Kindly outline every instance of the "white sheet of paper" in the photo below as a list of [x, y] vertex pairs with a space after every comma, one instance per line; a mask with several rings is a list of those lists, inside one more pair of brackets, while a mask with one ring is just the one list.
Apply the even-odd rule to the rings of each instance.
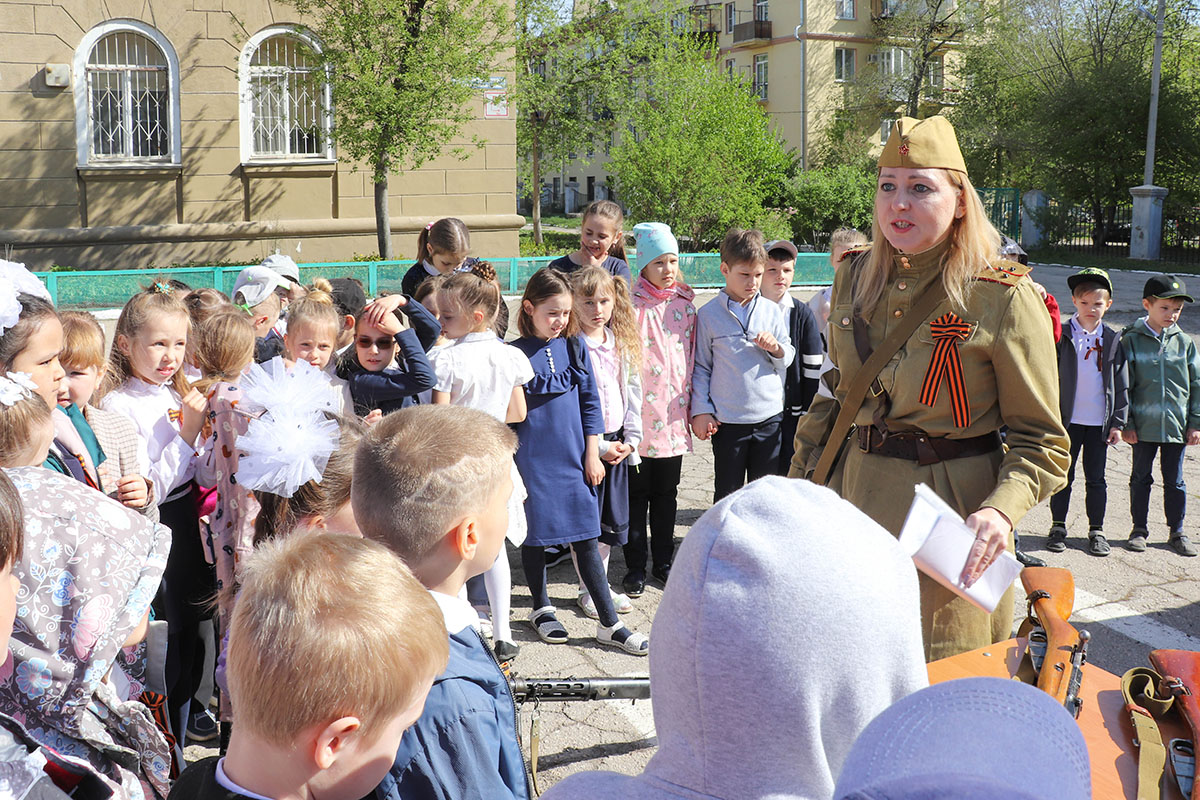
[[959, 514], [925, 484], [919, 484], [899, 539], [901, 545], [913, 559], [918, 569], [952, 591], [988, 613], [992, 613], [1021, 570], [1021, 565], [1009, 551], [1004, 551], [983, 573], [973, 586], [966, 588], [959, 581], [975, 538], [974, 533], [966, 527]]

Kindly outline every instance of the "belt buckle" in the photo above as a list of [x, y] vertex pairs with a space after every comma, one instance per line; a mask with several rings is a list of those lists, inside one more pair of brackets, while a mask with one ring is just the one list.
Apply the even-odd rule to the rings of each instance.
[[878, 378], [875, 378], [872, 382], [869, 387], [872, 396], [878, 397], [884, 394], [885, 390]]
[[[874, 425], [859, 428], [860, 436], [859, 446], [862, 453], [871, 453], [876, 449], [883, 446], [888, 437], [888, 431], [879, 431]], [[877, 431], [879, 432], [879, 442], [875, 444], [874, 439]]]

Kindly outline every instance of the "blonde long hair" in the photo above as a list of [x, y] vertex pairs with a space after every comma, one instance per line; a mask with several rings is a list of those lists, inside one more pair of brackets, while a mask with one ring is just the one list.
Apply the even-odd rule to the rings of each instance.
[[[592, 266], [579, 269], [569, 275], [569, 281], [576, 301], [586, 297], [607, 295], [613, 299], [613, 308], [608, 327], [613, 334], [619, 359], [628, 369], [639, 370], [642, 356], [641, 336], [637, 326], [636, 316], [624, 278], [614, 276], [601, 267]], [[571, 316], [577, 323], [579, 316], [573, 308]]]
[[[976, 276], [982, 268], [996, 260], [1000, 245], [1000, 235], [988, 218], [976, 191], [966, 175], [955, 170], [941, 169], [948, 180], [964, 197], [965, 215], [953, 221], [948, 235], [950, 246], [943, 260], [942, 279], [946, 293], [953, 306], [960, 311], [965, 310]], [[886, 239], [876, 218], [872, 227], [873, 246], [856, 280], [853, 297], [855, 313], [864, 318], [870, 315], [882, 296], [894, 268], [894, 258], [898, 252]]]

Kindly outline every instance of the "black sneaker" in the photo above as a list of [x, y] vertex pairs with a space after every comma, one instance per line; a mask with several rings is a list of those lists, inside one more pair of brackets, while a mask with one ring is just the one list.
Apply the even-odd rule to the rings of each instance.
[[1170, 537], [1169, 542], [1170, 546], [1180, 555], [1186, 557], [1193, 557], [1197, 556], [1197, 551], [1194, 545], [1191, 544], [1187, 536], [1181, 533], [1175, 533]]
[[1068, 532], [1064, 525], [1052, 525], [1049, 534], [1049, 538], [1046, 547], [1047, 551], [1058, 553], [1064, 552], [1066, 548], [1066, 540]]
[[554, 567], [571, 560], [571, 550], [570, 545], [553, 545], [545, 548], [545, 561], [547, 569]]
[[631, 598], [641, 597], [644, 593], [645, 589], [646, 579], [645, 573], [640, 570], [635, 572], [629, 572], [624, 578], [622, 582], [624, 593]]
[[195, 742], [207, 742], [218, 738], [220, 731], [217, 721], [208, 709], [203, 709], [191, 714], [187, 728], [187, 738]]
[[1131, 532], [1127, 543], [1127, 547], [1130, 551], [1137, 552], [1143, 552], [1147, 550], [1148, 529], [1140, 527], [1134, 527]]
[[1089, 542], [1088, 551], [1091, 555], [1101, 557], [1107, 556], [1111, 553], [1111, 548], [1103, 532], [1099, 530], [1094, 530], [1089, 532]]

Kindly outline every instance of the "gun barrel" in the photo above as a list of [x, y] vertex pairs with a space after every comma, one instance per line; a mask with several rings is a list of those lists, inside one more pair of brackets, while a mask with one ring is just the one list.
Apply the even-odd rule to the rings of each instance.
[[543, 701], [639, 700], [650, 698], [650, 682], [648, 677], [620, 678], [597, 678], [574, 679], [530, 678], [514, 678], [509, 682], [516, 702]]

